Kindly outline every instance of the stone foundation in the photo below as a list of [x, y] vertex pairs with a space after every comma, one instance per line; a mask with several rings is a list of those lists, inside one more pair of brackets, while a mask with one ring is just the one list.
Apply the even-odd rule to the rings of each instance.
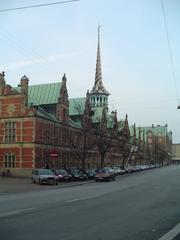
[[[15, 177], [30, 178], [32, 173], [32, 169], [16, 168], [11, 168], [10, 170], [9, 168], [10, 174], [10, 176]], [[7, 173], [7, 170], [9, 169], [5, 168], [1, 168], [0, 170], [0, 174], [4, 173], [3, 172]]]

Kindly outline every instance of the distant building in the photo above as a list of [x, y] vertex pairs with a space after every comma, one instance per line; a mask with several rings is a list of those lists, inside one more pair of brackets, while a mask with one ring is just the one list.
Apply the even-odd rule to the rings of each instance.
[[[146, 157], [146, 162], [151, 163], [160, 163], [169, 162], [172, 156], [172, 132], [168, 130], [168, 126], [167, 124], [163, 126], [159, 125], [156, 125], [158, 126], [153, 125], [149, 127], [136, 127], [135, 125], [130, 127], [131, 139], [131, 143], [137, 146], [139, 150], [138, 151], [142, 153], [143, 151], [143, 156], [144, 160]], [[138, 159], [138, 155], [137, 153], [137, 157]]]
[[175, 163], [180, 164], [180, 143], [176, 143], [178, 144], [172, 144], [172, 161]]

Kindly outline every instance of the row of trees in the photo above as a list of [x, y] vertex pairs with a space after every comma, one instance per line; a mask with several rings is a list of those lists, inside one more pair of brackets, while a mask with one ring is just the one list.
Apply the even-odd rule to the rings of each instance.
[[152, 143], [144, 142], [146, 141], [140, 142], [140, 141], [136, 143], [137, 150], [133, 153], [134, 155], [134, 164], [138, 163], [139, 164], [143, 163], [148, 164], [154, 164], [158, 163], [159, 164], [164, 165], [165, 162], [169, 162], [171, 157], [170, 152], [168, 152], [167, 146], [161, 143], [159, 143], [158, 138], [158, 136], [154, 136], [153, 141]]
[[71, 142], [72, 151], [76, 154], [76, 157], [80, 160], [82, 169], [85, 169], [86, 165], [86, 161], [90, 154], [94, 152], [98, 152], [100, 157], [100, 167], [103, 169], [105, 156], [107, 152], [111, 152], [111, 150], [113, 146], [113, 139], [111, 135], [109, 133], [107, 127], [103, 126], [103, 125], [100, 121], [100, 124], [94, 128], [90, 128], [88, 127], [84, 124], [82, 124], [80, 139], [80, 141], [78, 141], [74, 140], [74, 137], [72, 137]]
[[126, 117], [125, 124], [120, 132], [116, 121], [114, 122], [114, 126], [110, 128], [107, 128], [106, 109], [103, 110], [101, 118], [96, 123], [92, 123], [88, 118], [88, 114], [83, 114], [81, 107], [77, 105], [76, 110], [80, 116], [84, 116], [80, 119], [81, 125], [81, 133], [79, 137], [79, 141], [74, 141], [74, 138], [71, 139], [72, 150], [77, 156], [82, 168], [85, 169], [88, 157], [92, 153], [99, 153], [99, 159], [100, 167], [103, 168], [107, 152], [112, 156], [114, 152], [119, 158], [119, 162], [123, 167], [128, 164], [133, 165], [144, 163], [148, 164], [155, 163], [159, 163], [163, 165], [166, 160], [170, 157], [166, 148], [163, 144], [159, 144], [158, 137], [155, 136], [153, 143], [151, 144], [148, 143], [147, 138], [145, 141], [145, 134], [141, 135], [139, 130], [139, 136], [137, 139], [136, 135], [135, 124], [134, 127], [134, 133], [132, 137], [130, 137], [129, 126], [128, 127], [127, 115]]
[[[81, 164], [82, 169], [85, 169], [86, 165], [86, 161], [91, 153], [98, 153], [100, 166], [102, 169], [104, 166], [105, 158], [107, 153], [113, 154], [114, 153], [118, 154], [119, 158], [119, 163], [121, 159], [123, 167], [129, 154], [129, 136], [127, 136], [122, 133], [118, 132], [117, 128], [115, 132], [111, 129], [108, 129], [107, 125], [106, 110], [104, 107], [101, 118], [94, 124], [90, 121], [88, 121], [86, 113], [85, 116], [82, 112], [81, 106], [77, 105], [76, 110], [80, 116], [84, 116], [80, 120], [81, 124], [81, 128], [80, 141], [76, 141], [72, 136], [71, 142], [72, 150], [76, 155]], [[94, 114], [92, 111], [92, 115]]]

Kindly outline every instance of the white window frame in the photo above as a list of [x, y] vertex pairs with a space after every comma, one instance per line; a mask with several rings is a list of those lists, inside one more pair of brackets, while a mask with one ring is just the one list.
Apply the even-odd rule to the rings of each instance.
[[5, 168], [16, 168], [16, 158], [14, 154], [10, 153], [9, 153], [5, 155], [4, 158], [4, 165], [3, 163], [4, 167]]

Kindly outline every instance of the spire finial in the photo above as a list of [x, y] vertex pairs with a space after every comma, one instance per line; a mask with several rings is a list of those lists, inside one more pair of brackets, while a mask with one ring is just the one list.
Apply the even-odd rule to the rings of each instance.
[[67, 78], [66, 80], [66, 75], [65, 72], [62, 78], [62, 81], [65, 82], [66, 82]]
[[100, 29], [101, 25], [99, 23], [98, 25], [98, 40], [100, 40]]

